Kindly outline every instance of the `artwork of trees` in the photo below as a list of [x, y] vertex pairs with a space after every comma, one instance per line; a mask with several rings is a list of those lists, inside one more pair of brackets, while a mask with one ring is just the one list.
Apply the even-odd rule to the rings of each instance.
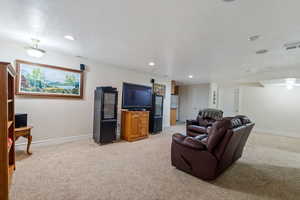
[[74, 95], [80, 95], [81, 73], [66, 70], [66, 71], [59, 69], [53, 68], [49, 68], [42, 66], [32, 65], [24, 63], [20, 63], [19, 66], [19, 72], [20, 82], [19, 87], [20, 92], [26, 93], [51, 94]]

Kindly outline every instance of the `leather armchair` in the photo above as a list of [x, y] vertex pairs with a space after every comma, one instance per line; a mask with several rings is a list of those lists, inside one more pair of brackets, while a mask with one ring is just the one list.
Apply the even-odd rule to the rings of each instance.
[[186, 131], [188, 136], [195, 136], [203, 134], [207, 134], [209, 129], [216, 120], [220, 120], [223, 116], [223, 111], [215, 109], [203, 109], [205, 110], [200, 110], [196, 120], [187, 120], [186, 123]]
[[178, 133], [174, 134], [172, 138], [171, 155], [171, 159], [172, 165], [181, 170], [205, 180], [212, 180], [216, 178], [232, 164], [242, 156], [243, 150], [249, 135], [254, 125], [246, 116], [237, 116], [233, 118], [224, 118], [221, 120], [215, 122], [206, 136], [202, 136], [192, 137], [183, 135]]

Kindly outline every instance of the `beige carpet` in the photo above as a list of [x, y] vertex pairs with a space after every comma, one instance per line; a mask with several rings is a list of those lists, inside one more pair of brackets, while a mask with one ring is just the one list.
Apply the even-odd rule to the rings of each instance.
[[300, 200], [300, 140], [291, 138], [258, 134], [252, 134], [248, 142], [244, 156], [220, 177], [215, 182], [205, 182], [173, 168], [170, 164], [170, 155], [171, 133], [184, 130], [184, 126], [178, 126], [164, 132], [162, 135], [152, 136], [148, 139], [132, 143], [122, 142], [101, 146], [96, 144], [91, 140], [84, 140], [53, 146], [33, 147], [33, 155], [29, 158], [24, 152], [18, 152], [17, 159], [17, 170], [14, 176], [14, 182], [11, 189], [11, 200], [176, 200], [211, 200], [218, 199], [222, 200], [265, 199]]

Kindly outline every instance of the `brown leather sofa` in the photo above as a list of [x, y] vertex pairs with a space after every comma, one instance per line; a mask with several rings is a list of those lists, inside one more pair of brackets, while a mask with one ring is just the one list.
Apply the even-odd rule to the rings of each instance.
[[172, 139], [171, 158], [172, 165], [183, 171], [205, 180], [212, 180], [218, 177], [221, 173], [242, 156], [243, 150], [249, 135], [254, 125], [246, 116], [237, 116], [233, 118], [224, 118], [221, 120], [215, 122], [211, 128], [207, 136], [204, 135], [195, 137], [186, 136], [178, 133], [174, 134]]
[[199, 111], [198, 115], [196, 120], [187, 120], [186, 123], [186, 131], [188, 136], [195, 136], [208, 133], [208, 130], [216, 120], [218, 120], [222, 119], [223, 115], [223, 111], [215, 109], [204, 109]]

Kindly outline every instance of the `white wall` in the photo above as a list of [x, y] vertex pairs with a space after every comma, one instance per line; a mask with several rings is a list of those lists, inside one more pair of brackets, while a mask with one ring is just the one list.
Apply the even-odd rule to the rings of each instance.
[[284, 87], [278, 87], [274, 86], [272, 87], [241, 87], [241, 103], [240, 107], [241, 109], [240, 113], [247, 115], [256, 123], [255, 128], [256, 131], [261, 132], [281, 135], [288, 136], [300, 137], [300, 125], [299, 121], [300, 111], [300, 88], [295, 88], [292, 90], [288, 90]]
[[218, 89], [219, 93], [218, 104], [218, 108], [222, 110], [224, 112], [223, 116], [234, 116], [239, 114], [239, 103], [240, 99], [239, 90], [240, 90], [239, 87], [221, 87]]
[[179, 89], [179, 119], [180, 121], [184, 121], [188, 119], [195, 119], [200, 109], [208, 108], [209, 98], [209, 94], [210, 88], [209, 84], [199, 84], [197, 85], [188, 85], [180, 86]]
[[46, 64], [79, 69], [80, 62], [87, 65], [87, 70], [85, 73], [84, 98], [83, 100], [48, 98], [40, 98], [18, 97], [16, 99], [16, 112], [26, 112], [29, 116], [29, 124], [34, 126], [33, 133], [34, 141], [48, 139], [72, 136], [87, 135], [91, 135], [93, 130], [93, 97], [95, 86], [112, 86], [118, 88], [119, 94], [119, 111], [121, 107], [122, 82], [128, 82], [147, 85], [151, 86], [150, 81], [151, 78], [156, 78], [156, 82], [159, 83], [166, 84], [166, 97], [164, 103], [164, 126], [167, 127], [170, 125], [170, 98], [171, 84], [170, 80], [160, 78], [134, 71], [116, 67], [111, 65], [99, 63], [87, 60], [81, 60], [75, 57], [60, 54], [52, 52], [48, 52], [42, 59], [35, 59], [26, 55], [24, 48], [18, 44], [1, 41], [0, 52], [0, 60], [3, 61], [12, 62], [17, 59]]

